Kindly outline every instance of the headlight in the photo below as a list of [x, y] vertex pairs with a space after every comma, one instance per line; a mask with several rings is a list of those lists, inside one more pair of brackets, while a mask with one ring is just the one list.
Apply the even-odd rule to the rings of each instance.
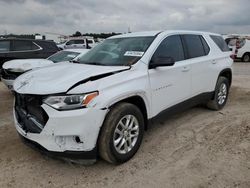
[[93, 93], [78, 95], [79, 94], [75, 95], [55, 96], [51, 96], [45, 99], [44, 102], [45, 103], [50, 106], [56, 109], [61, 110], [66, 110], [77, 109], [82, 108], [87, 106], [87, 104], [97, 96], [98, 96], [98, 92], [93, 92]]

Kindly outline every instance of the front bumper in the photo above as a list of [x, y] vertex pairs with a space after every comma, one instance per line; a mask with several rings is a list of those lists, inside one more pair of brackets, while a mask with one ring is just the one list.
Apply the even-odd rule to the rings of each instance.
[[8, 79], [10, 80], [2, 78], [1, 77], [2, 82], [9, 88], [7, 89], [13, 90], [13, 86], [14, 80]]
[[76, 110], [64, 111], [58, 111], [43, 103], [42, 107], [47, 114], [49, 118], [43, 129], [40, 133], [34, 133], [28, 132], [18, 123], [15, 110], [14, 111], [14, 115], [15, 125], [16, 129], [21, 136], [23, 140], [31, 146], [48, 155], [53, 156], [65, 158], [82, 159], [95, 159], [97, 154], [96, 153], [96, 145], [100, 129], [105, 117], [107, 110], [101, 110], [92, 108], [88, 108]]
[[24, 144], [25, 144], [33, 149], [38, 151], [42, 154], [46, 155], [53, 158], [60, 158], [62, 159], [75, 161], [80, 160], [95, 160], [97, 157], [97, 151], [96, 146], [93, 150], [89, 151], [69, 151], [59, 152], [49, 151], [45, 148], [39, 144], [35, 142], [24, 137], [23, 135], [19, 134], [20, 137]]

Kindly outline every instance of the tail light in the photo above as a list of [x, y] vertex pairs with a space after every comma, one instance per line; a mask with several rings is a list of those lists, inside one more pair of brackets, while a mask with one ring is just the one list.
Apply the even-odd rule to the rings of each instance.
[[235, 60], [236, 55], [235, 54], [231, 54], [230, 57], [231, 59]]
[[240, 44], [239, 40], [237, 40], [236, 45], [236, 49], [239, 49], [240, 48]]

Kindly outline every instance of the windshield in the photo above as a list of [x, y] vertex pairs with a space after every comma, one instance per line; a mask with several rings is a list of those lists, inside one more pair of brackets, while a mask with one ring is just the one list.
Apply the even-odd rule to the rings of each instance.
[[53, 61], [55, 63], [64, 61], [68, 61], [72, 60], [81, 53], [76, 52], [66, 51], [61, 51], [59, 52], [58, 52], [47, 58], [49, 60]]
[[94, 48], [90, 50], [87, 54], [83, 56], [78, 59], [79, 63], [88, 64], [108, 66], [122, 66], [131, 65], [137, 62], [143, 55], [154, 39], [154, 37], [131, 37], [129, 38], [121, 38], [107, 39], [102, 43], [98, 45]]

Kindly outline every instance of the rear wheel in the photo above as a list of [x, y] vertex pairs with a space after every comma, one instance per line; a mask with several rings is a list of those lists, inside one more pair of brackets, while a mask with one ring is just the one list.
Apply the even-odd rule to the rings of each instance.
[[218, 110], [222, 109], [225, 105], [227, 101], [228, 97], [229, 89], [229, 82], [227, 78], [223, 77], [219, 77], [219, 78], [216, 85], [214, 98], [207, 103], [207, 107], [213, 110]]
[[119, 103], [111, 109], [106, 118], [101, 131], [98, 143], [100, 156], [105, 160], [111, 163], [117, 164], [118, 163], [123, 163], [127, 161], [133, 157], [139, 148], [143, 137], [144, 127], [144, 119], [142, 114], [138, 107], [132, 104], [128, 103]]
[[246, 55], [245, 53], [242, 59], [243, 62], [250, 62], [250, 54], [248, 52]]

